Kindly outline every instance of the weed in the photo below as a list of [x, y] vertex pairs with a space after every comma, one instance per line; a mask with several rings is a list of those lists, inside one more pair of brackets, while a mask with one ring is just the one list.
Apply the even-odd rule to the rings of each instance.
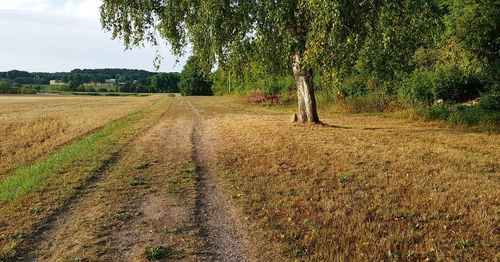
[[32, 214], [36, 214], [42, 211], [42, 209], [37, 207], [33, 207], [29, 209], [29, 213]]
[[464, 240], [459, 240], [455, 245], [455, 247], [461, 249], [465, 249], [472, 248], [478, 246], [478, 245], [475, 241], [467, 239], [462, 239]]
[[132, 181], [130, 183], [131, 186], [136, 186], [145, 185], [147, 184], [144, 178], [143, 177], [135, 176], [132, 179]]
[[170, 178], [166, 180], [167, 188], [167, 192], [173, 195], [181, 195], [185, 193], [189, 189], [195, 188], [194, 187], [196, 171], [196, 166], [193, 164], [188, 162], [186, 163], [182, 163], [177, 167], [177, 171], [174, 177]]
[[184, 253], [180, 251], [169, 247], [166, 248], [161, 246], [150, 246], [145, 248], [145, 257], [150, 261], [160, 260], [166, 258], [182, 258], [183, 254]]

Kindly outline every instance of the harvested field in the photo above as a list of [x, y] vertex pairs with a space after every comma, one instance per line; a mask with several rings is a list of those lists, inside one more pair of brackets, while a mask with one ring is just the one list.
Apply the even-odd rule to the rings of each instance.
[[480, 132], [440, 126], [434, 123], [415, 122], [374, 115], [328, 115], [322, 120], [335, 126], [290, 125], [288, 116], [264, 107], [243, 108], [239, 105], [228, 105], [225, 100], [194, 98], [193, 104], [205, 112], [208, 131], [219, 141], [214, 147], [217, 156], [212, 164], [213, 172], [219, 176], [226, 187], [226, 191], [238, 204], [259, 247], [275, 256], [282, 255], [286, 260], [313, 261], [380, 261], [384, 260], [431, 261], [453, 260], [458, 261], [499, 261], [500, 255], [500, 136], [496, 133]]
[[0, 177], [10, 170], [22, 164], [32, 161], [56, 148], [100, 127], [111, 121], [124, 116], [153, 103], [158, 100], [158, 96], [140, 97], [88, 97], [66, 96], [0, 96]]
[[[157, 96], [133, 102], [140, 110], [116, 120], [111, 120], [102, 127], [66, 144], [0, 178], [0, 188], [16, 192], [0, 192], [0, 261], [12, 259], [47, 261], [146, 261], [150, 260], [219, 261], [500, 261], [500, 138], [498, 132], [447, 126], [433, 122], [417, 122], [381, 115], [356, 115], [320, 113], [327, 126], [292, 124], [288, 121], [293, 108], [246, 105], [236, 98], [218, 97], [179, 97]], [[28, 186], [24, 186], [30, 176], [38, 177]], [[118, 100], [105, 102], [111, 105], [125, 98], [113, 98]], [[60, 165], [49, 162], [60, 158]]]

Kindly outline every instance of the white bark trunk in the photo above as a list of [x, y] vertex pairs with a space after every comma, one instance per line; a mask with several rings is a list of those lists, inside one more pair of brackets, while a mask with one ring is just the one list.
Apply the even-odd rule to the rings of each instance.
[[299, 122], [320, 123], [319, 118], [317, 112], [316, 104], [314, 92], [313, 79], [313, 73], [304, 69], [301, 64], [302, 56], [300, 53], [294, 54], [293, 63], [293, 70], [295, 81], [297, 86], [298, 102], [298, 108], [297, 119]]

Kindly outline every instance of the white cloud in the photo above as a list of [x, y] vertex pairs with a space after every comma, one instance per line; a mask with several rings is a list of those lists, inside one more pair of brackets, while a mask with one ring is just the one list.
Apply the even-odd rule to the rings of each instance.
[[99, 15], [99, 7], [102, 1], [98, 0], [75, 0], [68, 0], [64, 5], [64, 7], [65, 11], [71, 14], [75, 17], [81, 18], [98, 19]]
[[98, 0], [58, 0], [60, 1], [52, 0], [53, 1], [45, 0], [0, 0], [0, 10], [32, 13], [56, 15], [61, 16], [66, 16], [75, 18], [90, 19], [98, 19], [99, 15], [99, 7], [102, 1]]
[[35, 11], [44, 11], [49, 9], [50, 5], [48, 1], [46, 0], [14, 0], [16, 1], [8, 0], [0, 0], [0, 10], [14, 10]]

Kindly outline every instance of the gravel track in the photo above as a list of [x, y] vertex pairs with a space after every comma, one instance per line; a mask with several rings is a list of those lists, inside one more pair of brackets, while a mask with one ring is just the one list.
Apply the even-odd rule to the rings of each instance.
[[217, 178], [210, 171], [209, 166], [210, 152], [211, 140], [205, 138], [202, 117], [200, 113], [187, 99], [182, 99], [190, 108], [195, 119], [191, 137], [193, 146], [192, 159], [197, 167], [198, 175], [196, 208], [195, 212], [197, 224], [200, 230], [200, 235], [206, 245], [204, 248], [213, 261], [252, 261], [249, 255], [249, 241], [242, 231], [242, 226], [227, 200], [221, 191]]

